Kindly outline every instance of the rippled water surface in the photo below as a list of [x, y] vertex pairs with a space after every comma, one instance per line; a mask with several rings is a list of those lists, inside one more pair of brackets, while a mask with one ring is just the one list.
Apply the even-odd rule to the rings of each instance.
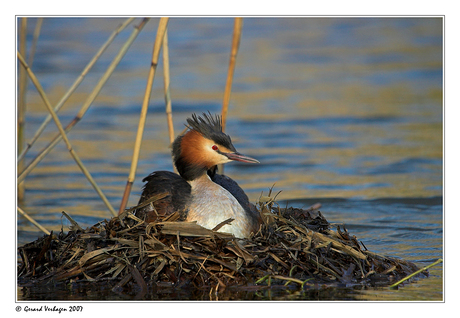
[[[273, 185], [281, 203], [303, 207], [316, 202], [322, 202], [322, 212], [330, 223], [342, 223], [372, 251], [411, 260], [423, 267], [443, 257], [443, 53], [442, 20], [438, 18], [245, 18], [233, 84], [227, 129], [238, 151], [256, 158], [262, 163], [255, 165], [232, 163], [226, 165], [225, 172], [240, 183], [253, 202]], [[118, 209], [129, 172], [134, 143], [158, 19], [151, 19], [142, 31], [83, 118], [69, 134], [70, 142], [114, 208]], [[176, 135], [184, 128], [185, 119], [193, 112], [220, 112], [227, 71], [233, 25], [233, 18], [171, 18], [168, 25], [172, 105]], [[84, 227], [112, 216], [74, 162], [62, 141], [25, 179], [25, 198], [18, 204], [45, 227], [56, 231], [68, 225], [61, 217], [61, 211], [65, 211]], [[46, 18], [43, 22], [32, 67], [54, 106], [111, 33], [125, 19], [93, 18]], [[154, 170], [172, 170], [164, 108], [162, 66], [161, 60], [155, 79], [136, 178], [128, 205], [136, 205], [144, 177]], [[261, 299], [443, 300], [442, 265], [437, 265], [427, 279], [420, 280], [397, 291], [379, 290], [337, 291], [331, 294], [260, 294]], [[65, 126], [76, 114], [140, 18], [120, 33], [58, 114]], [[30, 140], [48, 112], [33, 86], [29, 85], [27, 99], [26, 140]], [[17, 219], [18, 245], [36, 239], [41, 233], [19, 214]], [[52, 122], [26, 156], [26, 166], [45, 147], [58, 130]], [[36, 19], [29, 18], [27, 44], [31, 46]], [[17, 291], [19, 299], [39, 297]], [[240, 299], [258, 299], [256, 295], [241, 295]], [[118, 299], [112, 295], [103, 295], [107, 299]]]

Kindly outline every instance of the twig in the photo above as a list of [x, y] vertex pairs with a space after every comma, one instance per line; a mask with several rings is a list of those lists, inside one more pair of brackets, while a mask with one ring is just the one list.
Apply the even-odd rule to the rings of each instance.
[[267, 274], [269, 275], [266, 275], [255, 282], [257, 284], [259, 284], [263, 282], [268, 279], [269, 283], [268, 284], [269, 287], [271, 285], [271, 281], [269, 281], [273, 278], [274, 279], [284, 280], [288, 282], [286, 283], [293, 282], [299, 284], [302, 288], [305, 284], [305, 283], [313, 279], [314, 278], [310, 278], [304, 281], [295, 278], [282, 276], [280, 275], [273, 275]]
[[62, 211], [63, 216], [67, 218], [67, 219], [71, 224], [70, 230], [80, 231], [84, 231], [83, 230], [75, 220], [69, 215], [64, 211]]
[[438, 260], [431, 264], [422, 268], [411, 274], [407, 276], [395, 283], [388, 287], [391, 289], [397, 288], [398, 285], [405, 281], [422, 272], [442, 262], [443, 261], [442, 259], [438, 259]]
[[233, 222], [234, 220], [233, 218], [229, 218], [225, 220], [216, 225], [213, 229], [212, 227], [212, 231], [219, 231], [219, 229], [221, 229], [224, 225], [231, 224], [232, 220]]
[[17, 209], [18, 212], [22, 215], [30, 222], [43, 232], [48, 235], [50, 235], [50, 232], [42, 226], [31, 217], [24, 211], [18, 206]]
[[126, 206], [135, 177], [139, 156], [143, 133], [145, 125], [146, 117], [154, 79], [160, 51], [164, 38], [168, 21], [169, 18], [161, 18], [159, 24], [156, 38], [153, 50], [151, 65], [147, 81], [146, 89], [142, 106], [134, 148], [130, 171], [120, 207], [119, 214], [122, 213]]

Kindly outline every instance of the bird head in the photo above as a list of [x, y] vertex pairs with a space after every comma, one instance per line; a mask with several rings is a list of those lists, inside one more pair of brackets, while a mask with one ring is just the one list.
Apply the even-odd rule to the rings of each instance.
[[231, 161], [237, 161], [249, 163], [260, 163], [256, 159], [240, 154], [233, 145], [230, 136], [222, 132], [221, 116], [213, 116], [210, 114], [203, 113], [202, 116], [192, 115], [192, 117], [187, 119], [187, 124], [188, 130], [184, 135], [177, 137], [173, 144], [173, 157], [175, 165], [180, 175], [187, 180], [192, 180], [205, 174], [207, 170], [217, 165], [227, 163]]

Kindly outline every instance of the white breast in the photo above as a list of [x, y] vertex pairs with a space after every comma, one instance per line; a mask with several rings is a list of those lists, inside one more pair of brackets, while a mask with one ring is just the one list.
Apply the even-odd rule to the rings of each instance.
[[192, 187], [192, 201], [188, 212], [186, 221], [195, 221], [200, 225], [211, 230], [220, 223], [230, 218], [235, 219], [231, 223], [225, 225], [218, 230], [222, 232], [232, 233], [235, 237], [242, 238], [249, 237], [251, 230], [251, 224], [244, 210], [231, 193], [219, 185], [211, 181], [207, 175], [189, 182]]

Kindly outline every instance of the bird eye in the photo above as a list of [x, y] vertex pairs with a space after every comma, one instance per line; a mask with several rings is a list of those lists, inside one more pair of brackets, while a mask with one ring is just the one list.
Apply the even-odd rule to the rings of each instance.
[[218, 150], [218, 147], [215, 145], [213, 145], [212, 148], [215, 152], [216, 151]]

